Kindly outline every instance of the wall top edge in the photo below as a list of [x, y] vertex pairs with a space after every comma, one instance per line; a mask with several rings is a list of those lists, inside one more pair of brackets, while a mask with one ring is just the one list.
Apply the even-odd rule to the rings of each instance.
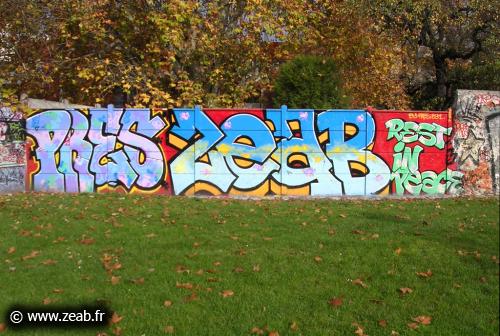
[[[435, 110], [409, 110], [400, 109], [402, 110], [377, 109], [368, 107], [364, 109], [311, 109], [307, 108], [287, 109], [285, 110], [294, 112], [298, 111], [311, 112], [368, 112], [391, 113], [449, 113], [449, 110], [443, 110], [439, 111]], [[169, 109], [171, 108], [150, 107], [152, 108], [144, 107], [141, 108], [137, 107], [118, 107], [108, 106], [107, 108], [99, 107], [71, 107], [59, 107], [39, 108], [34, 110], [38, 111], [61, 110], [70, 110], [74, 109], [79, 110], [94, 110], [105, 111], [111, 109], [142, 110], [157, 110], [155, 111], [164, 110], [164, 111], [171, 110], [177, 111], [190, 110], [194, 110], [196, 107], [184, 107]], [[256, 112], [269, 111], [278, 112], [282, 110], [278, 108], [206, 108], [200, 107], [201, 110], [212, 113], [223, 112], [232, 112], [236, 111], [247, 112]]]

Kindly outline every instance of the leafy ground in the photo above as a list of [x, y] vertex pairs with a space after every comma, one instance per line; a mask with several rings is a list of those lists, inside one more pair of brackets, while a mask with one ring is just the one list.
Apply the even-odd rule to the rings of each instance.
[[59, 305], [92, 302], [103, 299], [116, 312], [111, 326], [102, 330], [26, 330], [22, 335], [78, 334], [162, 335], [170, 333], [184, 335], [499, 335], [499, 203], [498, 198], [422, 200], [239, 200], [149, 196], [126, 196], [113, 194], [47, 195], [20, 194], [0, 197], [0, 332], [16, 334], [2, 322], [10, 303]]

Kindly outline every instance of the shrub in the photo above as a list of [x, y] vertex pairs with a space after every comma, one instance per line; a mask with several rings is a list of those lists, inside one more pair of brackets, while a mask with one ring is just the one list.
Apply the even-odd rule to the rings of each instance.
[[290, 108], [303, 108], [326, 109], [344, 107], [346, 103], [346, 99], [342, 92], [340, 75], [336, 63], [331, 59], [314, 56], [299, 56], [294, 59], [286, 63], [281, 66], [274, 86], [274, 102], [275, 106], [286, 105]]

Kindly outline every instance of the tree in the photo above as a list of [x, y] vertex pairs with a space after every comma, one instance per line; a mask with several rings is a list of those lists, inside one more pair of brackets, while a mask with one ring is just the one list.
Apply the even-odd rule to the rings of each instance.
[[3, 0], [0, 4], [0, 77], [5, 79], [7, 89], [34, 97], [55, 100], [67, 99], [88, 105], [125, 102], [128, 106], [178, 106], [198, 104], [226, 107], [240, 106], [247, 102], [263, 102], [267, 92], [272, 91], [272, 84], [281, 64], [301, 54], [306, 53], [334, 59], [343, 78], [345, 93], [351, 97], [353, 106], [407, 107], [408, 98], [403, 90], [401, 51], [392, 35], [377, 30], [377, 21], [368, 15], [356, 1], [335, 2], [328, 0], [301, 1], [257, 0], [149, 0], [127, 1], [101, 0], [55, 0], [51, 1]]
[[[454, 67], [470, 60], [482, 53], [493, 55], [493, 60], [499, 54], [490, 48], [494, 45], [498, 45], [498, 1], [466, 0], [414, 0], [410, 1], [388, 0], [380, 0], [373, 2], [367, 2], [373, 15], [382, 16], [384, 24], [384, 30], [390, 30], [395, 34], [399, 34], [402, 45], [407, 49], [410, 74], [407, 79], [407, 90], [413, 97], [415, 107], [440, 108], [449, 107], [453, 98], [453, 81], [450, 75], [450, 70]], [[493, 45], [486, 42], [491, 39], [497, 40]]]
[[265, 4], [260, 0], [220, 0], [216, 1], [188, 0], [91, 1], [61, 0], [48, 1], [7, 0], [0, 2], [0, 75], [5, 78], [17, 92], [42, 98], [58, 100], [65, 98], [88, 104], [111, 102], [113, 96], [134, 106], [177, 106], [204, 103], [209, 105], [236, 106], [268, 89], [277, 64], [283, 60], [286, 54], [281, 52], [288, 44], [278, 44], [262, 36], [272, 36], [278, 40], [288, 24], [296, 15], [288, 15], [288, 9], [275, 0]]
[[369, 105], [384, 108], [403, 109], [409, 107], [409, 100], [405, 90], [403, 75], [406, 70], [402, 61], [403, 50], [391, 31], [380, 29], [380, 23], [377, 16], [373, 16], [369, 10], [369, 6], [359, 1], [342, 1], [319, 0], [308, 2], [310, 7], [306, 12], [310, 13], [305, 26], [310, 28], [306, 39], [300, 41], [302, 50], [309, 50], [314, 54], [333, 58], [338, 65], [341, 72], [344, 92], [351, 98], [351, 107], [361, 108]]

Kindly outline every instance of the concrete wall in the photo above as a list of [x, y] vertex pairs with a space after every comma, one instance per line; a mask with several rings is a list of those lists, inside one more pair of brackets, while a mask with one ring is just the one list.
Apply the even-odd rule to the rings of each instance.
[[0, 192], [8, 192], [23, 191], [25, 187], [26, 154], [24, 142], [24, 122], [21, 115], [14, 113], [9, 108], [0, 108]]
[[139, 193], [234, 195], [312, 195], [317, 196], [340, 195], [435, 195], [460, 193], [462, 189], [462, 176], [451, 156], [452, 114], [446, 111], [329, 110], [319, 111], [308, 109], [291, 110], [284, 106], [280, 109], [215, 109], [185, 108], [169, 110], [94, 108], [87, 109], [39, 110], [27, 119], [27, 140], [28, 144], [27, 181], [29, 190], [67, 192], [101, 192], [112, 191]]
[[[498, 194], [500, 187], [499, 176], [500, 92], [458, 90], [453, 112], [437, 111], [336, 110], [320, 111], [308, 109], [224, 109], [183, 108], [167, 110], [66, 107], [35, 110], [25, 121], [20, 116], [5, 108], [0, 109], [0, 192], [24, 191], [90, 192], [159, 193], [177, 195], [187, 194], [234, 195], [385, 195]], [[23, 131], [26, 126], [26, 139]]]
[[459, 170], [463, 172], [463, 178], [464, 192], [468, 194], [476, 194], [499, 193], [500, 161], [499, 157], [500, 111], [500, 92], [484, 91], [458, 90], [454, 108], [455, 113], [453, 145]]

